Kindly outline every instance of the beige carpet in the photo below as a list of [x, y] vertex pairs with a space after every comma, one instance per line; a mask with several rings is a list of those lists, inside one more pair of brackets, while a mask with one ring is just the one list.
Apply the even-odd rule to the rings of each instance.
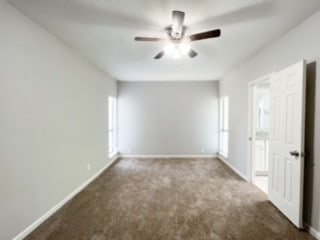
[[106, 171], [95, 181], [31, 234], [27, 239], [32, 240], [61, 240], [112, 240], [202, 240], [206, 239], [223, 240], [234, 240], [238, 239], [249, 240], [277, 240], [312, 239], [309, 234], [297, 229], [274, 207], [267, 200], [265, 195], [257, 187], [243, 181], [225, 165], [217, 159], [122, 159]]

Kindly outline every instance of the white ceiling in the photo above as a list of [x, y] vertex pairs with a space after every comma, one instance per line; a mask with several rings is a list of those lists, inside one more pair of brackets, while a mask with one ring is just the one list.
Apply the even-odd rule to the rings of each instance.
[[[320, 0], [314, 0], [159, 0], [7, 0], [15, 7], [78, 51], [101, 69], [105, 71], [116, 79], [130, 81], [139, 80], [217, 80], [232, 68], [273, 40], [280, 37], [307, 17], [320, 9]], [[221, 38], [194, 42], [191, 47], [200, 54], [195, 58], [183, 57], [180, 61], [165, 57], [159, 61], [152, 58], [164, 47], [159, 43], [147, 43], [137, 42], [133, 40], [135, 36], [158, 37], [165, 36], [164, 28], [171, 23], [171, 10], [181, 10], [186, 12], [187, 35], [206, 30], [221, 28], [222, 32]]]

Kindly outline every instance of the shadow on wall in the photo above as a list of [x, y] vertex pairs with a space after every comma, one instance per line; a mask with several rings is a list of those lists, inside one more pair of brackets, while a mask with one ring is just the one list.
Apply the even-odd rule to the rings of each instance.
[[309, 224], [311, 223], [312, 213], [313, 200], [314, 172], [315, 171], [314, 164], [314, 146], [315, 124], [315, 115], [316, 93], [316, 79], [317, 75], [316, 70], [317, 66], [316, 62], [312, 62], [307, 65], [306, 93], [306, 116], [305, 139], [305, 149], [306, 155], [305, 159], [304, 180], [304, 221]]

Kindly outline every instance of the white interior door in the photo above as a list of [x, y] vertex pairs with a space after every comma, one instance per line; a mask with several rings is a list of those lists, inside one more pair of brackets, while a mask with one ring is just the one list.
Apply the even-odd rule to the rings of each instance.
[[298, 228], [302, 228], [302, 207], [303, 185], [304, 153], [304, 129], [305, 107], [305, 84], [306, 66], [304, 60], [277, 73], [271, 81], [271, 123], [269, 157], [270, 157], [269, 180], [269, 200], [293, 222]]

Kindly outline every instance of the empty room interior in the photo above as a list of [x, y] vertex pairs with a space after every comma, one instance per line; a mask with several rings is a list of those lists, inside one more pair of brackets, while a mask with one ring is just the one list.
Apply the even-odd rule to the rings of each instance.
[[279, 240], [320, 240], [320, 0], [205, 0], [201, 1], [185, 0], [0, 0], [0, 240]]

